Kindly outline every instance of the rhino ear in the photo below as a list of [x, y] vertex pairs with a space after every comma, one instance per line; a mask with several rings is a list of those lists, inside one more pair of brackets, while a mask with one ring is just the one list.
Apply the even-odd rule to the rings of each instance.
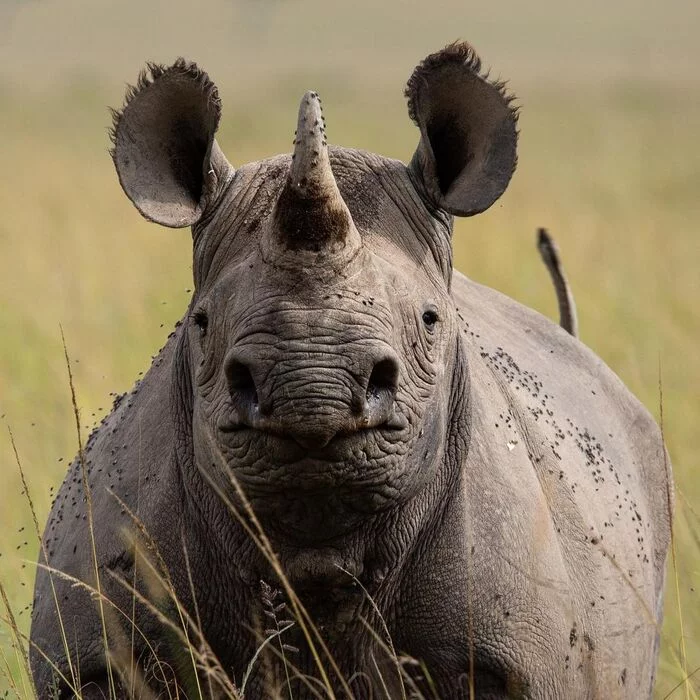
[[123, 110], [113, 112], [112, 155], [121, 185], [129, 198], [146, 219], [171, 227], [182, 227], [194, 224], [199, 220], [216, 189], [216, 184], [230, 167], [214, 139], [221, 111], [217, 88], [207, 75], [193, 63], [180, 58], [170, 67], [149, 64], [139, 77], [137, 85], [128, 91]]
[[421, 138], [410, 167], [424, 187], [424, 193], [433, 205], [458, 216], [470, 216], [485, 210], [494, 203], [507, 187], [517, 163], [517, 109], [512, 106], [513, 97], [506, 94], [503, 83], [488, 81], [488, 74], [481, 74], [481, 60], [468, 43], [455, 43], [429, 56], [416, 68], [408, 82], [405, 93], [410, 117], [420, 129]]

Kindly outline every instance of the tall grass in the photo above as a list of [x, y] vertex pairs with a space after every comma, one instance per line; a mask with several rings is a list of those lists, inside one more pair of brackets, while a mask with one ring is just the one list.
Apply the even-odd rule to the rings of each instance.
[[[700, 609], [696, 595], [700, 553], [700, 482], [696, 479], [700, 450], [700, 354], [696, 351], [700, 333], [700, 234], [700, 151], [695, 144], [700, 118], [700, 96], [696, 90], [634, 81], [610, 85], [549, 89], [531, 84], [522, 90], [521, 145], [519, 170], [506, 196], [486, 214], [457, 224], [454, 241], [456, 267], [553, 317], [556, 309], [551, 285], [534, 248], [535, 228], [546, 225], [556, 236], [578, 305], [582, 340], [599, 353], [658, 418], [658, 357], [663, 365], [664, 429], [678, 487], [675, 539], [676, 569], [669, 570], [664, 637], [657, 686], [658, 698], [698, 694], [700, 671], [685, 685], [681, 681], [700, 666]], [[0, 120], [11, 137], [2, 143], [0, 203], [0, 416], [12, 429], [40, 522], [75, 450], [75, 420], [61, 342], [60, 321], [71, 353], [76, 403], [81, 409], [83, 433], [109, 409], [109, 393], [128, 389], [185, 308], [192, 287], [189, 234], [144, 224], [122, 195], [107, 154], [105, 103], [118, 104], [121, 97], [87, 84], [30, 98], [11, 87], [0, 91]], [[408, 159], [416, 140], [396, 84], [392, 92], [360, 75], [339, 85], [320, 73], [315, 87], [323, 94], [331, 141]], [[0, 580], [20, 636], [27, 632], [38, 541], [10, 440], [3, 430], [0, 447], [4, 489], [0, 495]], [[232, 162], [241, 163], [290, 149], [297, 94], [273, 81], [242, 94], [224, 93], [225, 112], [220, 141]], [[23, 698], [30, 691], [22, 657], [12, 646], [13, 625], [0, 625], [0, 685]]]

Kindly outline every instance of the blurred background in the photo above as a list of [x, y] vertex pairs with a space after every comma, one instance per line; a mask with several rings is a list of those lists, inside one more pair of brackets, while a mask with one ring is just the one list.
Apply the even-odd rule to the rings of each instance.
[[[408, 119], [402, 89], [413, 68], [425, 55], [458, 38], [471, 40], [494, 75], [508, 78], [522, 108], [519, 168], [506, 194], [486, 214], [456, 223], [456, 266], [467, 274], [556, 319], [555, 293], [535, 249], [535, 228], [546, 225], [558, 241], [578, 304], [582, 340], [601, 356], [659, 419], [663, 387], [663, 427], [677, 478], [676, 563], [669, 566], [666, 617], [656, 697], [695, 697], [700, 691], [700, 678], [676, 685], [700, 666], [700, 609], [697, 590], [700, 565], [700, 431], [700, 195], [700, 3], [694, 0], [588, 0], [506, 0], [489, 2], [365, 0], [343, 3], [295, 0], [0, 0], [0, 470], [0, 578], [21, 629], [27, 630], [37, 544], [7, 427], [11, 428], [42, 527], [52, 496], [78, 447], [59, 323], [72, 358], [83, 434], [111, 407], [110, 393], [127, 391], [185, 309], [192, 289], [190, 233], [163, 229], [143, 221], [121, 192], [108, 153], [109, 106], [121, 105], [126, 82], [134, 82], [146, 59], [167, 63], [181, 55], [196, 60], [219, 85], [225, 109], [218, 140], [234, 165], [291, 150], [298, 100], [306, 88], [322, 94], [330, 141], [409, 160], [417, 142], [417, 132]], [[8, 626], [0, 621], [0, 698], [13, 673], [20, 697], [24, 691]]]

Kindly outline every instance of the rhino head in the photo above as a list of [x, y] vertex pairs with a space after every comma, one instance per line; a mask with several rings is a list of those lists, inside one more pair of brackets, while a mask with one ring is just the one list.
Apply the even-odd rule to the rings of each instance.
[[181, 59], [168, 69], [152, 65], [131, 94], [123, 111], [115, 115], [113, 157], [123, 190], [146, 219], [171, 227], [193, 227], [195, 291], [181, 337], [174, 389], [184, 440], [180, 458], [234, 499], [230, 476], [234, 476], [282, 548], [320, 550], [368, 527], [376, 533], [407, 511], [416, 527], [436, 505], [453, 477], [445, 464], [457, 463], [460, 444], [449, 435], [456, 411], [467, 412], [468, 382], [450, 287], [452, 215], [471, 216], [488, 208], [504, 191], [516, 166], [517, 114], [501, 84], [488, 81], [471, 46], [460, 42], [426, 58], [415, 70], [406, 89], [410, 116], [420, 129], [420, 142], [409, 165], [359, 150], [328, 147], [319, 95], [307, 91], [300, 104], [293, 154], [233, 168], [215, 140], [221, 109], [216, 87], [198, 67]]

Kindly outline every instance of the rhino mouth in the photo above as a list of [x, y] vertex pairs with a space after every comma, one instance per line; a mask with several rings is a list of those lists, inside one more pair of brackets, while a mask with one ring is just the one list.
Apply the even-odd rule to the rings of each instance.
[[334, 434], [331, 439], [307, 444], [296, 435], [290, 435], [281, 427], [275, 426], [253, 427], [241, 424], [225, 424], [220, 428], [221, 446], [235, 458], [233, 466], [244, 468], [249, 459], [244, 459], [243, 451], [247, 451], [248, 458], [262, 457], [269, 462], [273, 472], [276, 464], [280, 468], [290, 464], [315, 463], [330, 465], [335, 464], [340, 465], [349, 464], [358, 460], [375, 460], [394, 455], [404, 447], [403, 442], [410, 438], [406, 419], [391, 426], [361, 428], [351, 431], [340, 431]]
[[[262, 416], [256, 421], [243, 420], [228, 401], [221, 402], [205, 421], [207, 438], [211, 447], [217, 454], [218, 473], [224, 487], [227, 481], [234, 480], [242, 490], [270, 536], [278, 542], [292, 543], [296, 546], [314, 547], [323, 542], [339, 542], [378, 517], [392, 517], [391, 512], [412, 500], [434, 477], [441, 452], [440, 442], [435, 440], [442, 414], [437, 405], [427, 412], [428, 419], [421, 420], [400, 397], [388, 418], [379, 425], [353, 425], [341, 422], [331, 438], [312, 445], [301, 444], [298, 425], [289, 426], [274, 416]], [[310, 406], [300, 401], [296, 405], [302, 412]], [[302, 421], [298, 413], [293, 420]], [[234, 492], [234, 503], [240, 497]]]
[[274, 412], [268, 403], [258, 402], [257, 396], [241, 400], [239, 392], [235, 393], [236, 399], [229, 404], [217, 422], [218, 431], [223, 435], [239, 432], [255, 431], [285, 440], [291, 440], [309, 451], [319, 451], [328, 446], [348, 438], [360, 438], [378, 429], [388, 434], [405, 431], [408, 426], [408, 419], [400, 410], [392, 395], [376, 395], [368, 389], [366, 402], [352, 401], [348, 406], [342, 398], [330, 400], [317, 396], [309, 400], [284, 397], [295, 409], [289, 412]]
[[261, 433], [283, 441], [294, 443], [306, 451], [312, 453], [323, 453], [326, 448], [333, 448], [349, 440], [360, 439], [378, 432], [387, 434], [405, 432], [409, 424], [405, 416], [397, 411], [393, 411], [389, 418], [378, 425], [364, 417], [359, 417], [345, 425], [329, 425], [320, 429], [313, 428], [303, 431], [297, 427], [293, 429], [279, 421], [267, 419], [259, 414], [252, 420], [241, 419], [238, 415], [227, 416], [220, 420], [217, 427], [221, 434], [234, 434]]
[[240, 482], [244, 484], [249, 495], [278, 493], [315, 494], [332, 491], [360, 509], [375, 510], [395, 501], [400, 483], [406, 481], [404, 472], [408, 469], [405, 458], [415, 439], [406, 418], [398, 414], [392, 422], [381, 426], [338, 431], [328, 441], [305, 445], [296, 434], [290, 435], [284, 427], [273, 423], [251, 426], [228, 418], [219, 423], [219, 448], [228, 467]]

